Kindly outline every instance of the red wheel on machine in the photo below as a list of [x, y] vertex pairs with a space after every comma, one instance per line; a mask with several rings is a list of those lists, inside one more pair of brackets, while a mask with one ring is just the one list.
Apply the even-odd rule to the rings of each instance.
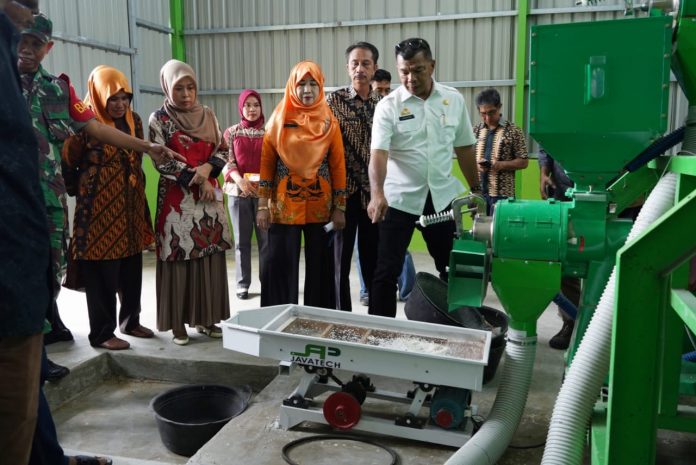
[[352, 428], [359, 422], [361, 415], [361, 407], [357, 399], [350, 394], [343, 392], [337, 392], [330, 395], [323, 404], [323, 413], [326, 420], [332, 427], [345, 430]]
[[434, 419], [436, 424], [442, 428], [449, 429], [454, 421], [454, 415], [449, 411], [445, 409], [440, 409], [436, 414]]

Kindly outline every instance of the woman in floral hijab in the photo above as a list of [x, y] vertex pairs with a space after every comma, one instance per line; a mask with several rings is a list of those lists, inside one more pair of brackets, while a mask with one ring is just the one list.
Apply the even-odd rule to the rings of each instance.
[[157, 167], [160, 175], [155, 226], [158, 257], [156, 275], [157, 305], [157, 327], [159, 331], [173, 330], [174, 344], [185, 345], [189, 340], [185, 325], [193, 326], [200, 332], [212, 337], [221, 337], [221, 330], [214, 324], [229, 317], [229, 302], [225, 253], [231, 243], [221, 190], [217, 179], [226, 163], [227, 147], [221, 135], [217, 119], [211, 109], [199, 103], [197, 96], [198, 89], [196, 75], [190, 66], [178, 60], [170, 60], [161, 68], [160, 79], [165, 98], [163, 106], [149, 117], [150, 141], [166, 145], [185, 157], [187, 162], [172, 161]]

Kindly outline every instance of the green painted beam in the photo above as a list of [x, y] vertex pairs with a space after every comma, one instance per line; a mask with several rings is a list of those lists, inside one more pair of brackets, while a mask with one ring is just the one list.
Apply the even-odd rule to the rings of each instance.
[[[657, 425], [659, 374], [661, 310], [670, 305], [668, 288], [670, 284], [669, 273], [682, 263], [687, 253], [693, 249], [693, 228], [696, 215], [696, 192], [692, 192], [647, 229], [641, 236], [620, 251], [617, 262], [617, 295], [614, 318], [613, 345], [610, 374], [606, 457], [609, 464], [616, 465], [653, 464], [655, 459], [655, 438]], [[640, 317], [636, 318], [636, 310], [640, 308]], [[667, 421], [665, 417], [660, 418], [662, 424]]]
[[173, 30], [171, 38], [172, 52], [172, 58], [182, 61], [186, 61], [186, 55], [184, 33], [184, 0], [170, 0], [170, 26]]
[[675, 311], [689, 328], [690, 328], [692, 332], [696, 333], [696, 297], [689, 291], [685, 289], [673, 289], [671, 292], [671, 304]]
[[638, 198], [643, 194], [648, 193], [653, 189], [659, 179], [658, 172], [645, 166], [634, 172], [626, 172], [607, 189], [612, 193], [612, 202], [616, 204], [616, 213], [617, 215], [632, 204]]
[[676, 416], [658, 417], [657, 426], [661, 429], [691, 433], [696, 433], [696, 414], [691, 412], [689, 413], [682, 413]]
[[515, 84], [515, 102], [514, 123], [521, 128], [525, 127], [525, 122], [524, 118], [525, 114], [524, 108], [525, 102], [525, 87], [527, 67], [528, 31], [528, 23], [529, 5], [528, 0], [518, 0], [518, 12], [516, 22], [516, 33]]
[[606, 405], [600, 402], [595, 405], [592, 418], [591, 438], [590, 443], [591, 465], [606, 465], [605, 454], [607, 436], [606, 425]]
[[[529, 4], [529, 0], [518, 0], [518, 11], [516, 21], [516, 28], [517, 32], [516, 37], [515, 82], [515, 102], [514, 123], [524, 130], [525, 126], [525, 86], [527, 66], [528, 34], [528, 26]], [[515, 171], [515, 197], [524, 199], [523, 192], [524, 177], [521, 170]]]
[[[684, 395], [693, 397], [696, 396], [696, 364], [685, 360], [681, 360], [680, 385], [680, 393]], [[692, 415], [696, 418], [696, 411]], [[684, 406], [680, 406], [680, 408], [684, 408]]]
[[[186, 61], [185, 45], [183, 32], [184, 28], [184, 0], [170, 0], [170, 26], [173, 30], [171, 36], [172, 58], [177, 59], [182, 61]], [[154, 221], [156, 213], [158, 183], [159, 179], [159, 174], [151, 162], [143, 160], [143, 164], [146, 180], [146, 196], [152, 219]], [[146, 121], [148, 115], [142, 115]]]
[[662, 172], [667, 169], [674, 173], [683, 174], [691, 176], [696, 176], [696, 158], [691, 155], [677, 155], [679, 156], [664, 157], [660, 157], [650, 162], [648, 166], [653, 168], [660, 172]]

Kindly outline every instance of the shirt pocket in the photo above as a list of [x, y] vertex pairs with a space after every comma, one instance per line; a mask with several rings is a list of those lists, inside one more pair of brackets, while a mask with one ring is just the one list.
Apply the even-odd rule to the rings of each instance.
[[441, 140], [448, 144], [453, 143], [456, 137], [459, 124], [459, 118], [455, 115], [448, 115], [444, 113], [439, 118], [439, 129], [441, 137]]
[[403, 134], [409, 134], [414, 132], [421, 128], [422, 124], [422, 120], [418, 118], [413, 115], [409, 115], [408, 117], [399, 117], [396, 123], [396, 131]]

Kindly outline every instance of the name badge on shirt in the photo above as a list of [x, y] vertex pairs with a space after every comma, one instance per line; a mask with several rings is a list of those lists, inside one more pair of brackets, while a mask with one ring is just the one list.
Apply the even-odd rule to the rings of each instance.
[[415, 115], [413, 114], [407, 114], [409, 115], [404, 115], [399, 117], [399, 121], [403, 121], [413, 119], [415, 118]]

